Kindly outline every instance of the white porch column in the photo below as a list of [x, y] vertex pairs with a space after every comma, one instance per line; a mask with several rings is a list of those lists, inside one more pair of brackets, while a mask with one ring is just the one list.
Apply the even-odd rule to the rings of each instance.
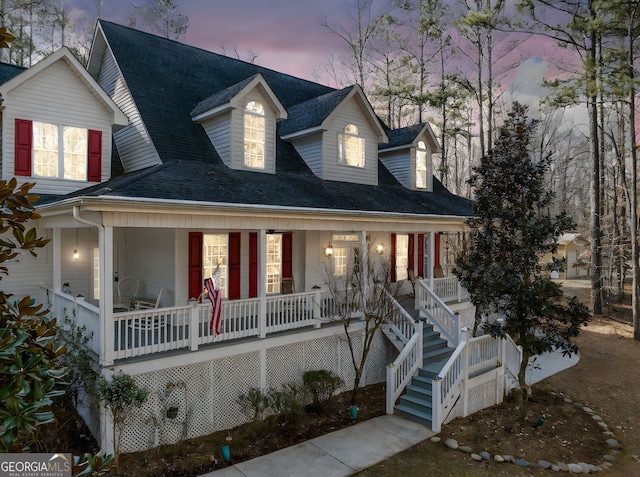
[[365, 284], [367, 284], [369, 279], [368, 272], [369, 274], [369, 267], [368, 267], [371, 257], [368, 255], [370, 251], [367, 246], [366, 238], [367, 232], [365, 231], [361, 231], [360, 244], [361, 256], [360, 258], [362, 262], [361, 265], [363, 272], [363, 279]]
[[259, 315], [259, 324], [258, 335], [261, 339], [266, 337], [266, 316], [267, 312], [266, 307], [266, 229], [260, 229], [258, 236], [258, 291], [260, 300]]
[[99, 304], [102, 321], [101, 365], [113, 365], [114, 357], [114, 342], [113, 297], [113, 279], [114, 275], [113, 260], [114, 253], [113, 232], [113, 227], [109, 226], [98, 227], [99, 243], [100, 289], [100, 299]]
[[427, 271], [426, 275], [429, 280], [429, 286], [433, 291], [434, 285], [434, 274], [435, 252], [435, 232], [429, 232], [428, 245], [428, 264]]
[[53, 238], [52, 242], [53, 252], [53, 282], [52, 284], [54, 292], [61, 291], [62, 278], [61, 261], [61, 229], [57, 227], [53, 229]]

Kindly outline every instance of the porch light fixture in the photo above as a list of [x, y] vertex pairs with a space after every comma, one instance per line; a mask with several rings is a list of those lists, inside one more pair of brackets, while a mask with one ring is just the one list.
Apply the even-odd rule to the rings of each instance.
[[382, 255], [384, 253], [386, 246], [385, 248], [384, 242], [382, 242], [376, 246], [376, 252], [378, 255]]
[[329, 258], [330, 257], [333, 255], [333, 247], [331, 242], [328, 242], [330, 243], [326, 246], [324, 251], [325, 257]]
[[74, 261], [78, 261], [79, 260], [78, 243], [78, 230], [76, 227], [76, 247], [73, 252], [73, 259]]

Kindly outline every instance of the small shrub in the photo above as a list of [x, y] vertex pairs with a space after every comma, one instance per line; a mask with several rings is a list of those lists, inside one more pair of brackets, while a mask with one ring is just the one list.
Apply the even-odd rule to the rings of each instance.
[[241, 394], [237, 401], [240, 406], [242, 406], [243, 410], [253, 422], [255, 422], [263, 420], [266, 412], [270, 406], [270, 399], [268, 394], [264, 392], [259, 388], [251, 387], [246, 394]]
[[324, 412], [328, 410], [330, 406], [331, 398], [335, 393], [343, 384], [343, 380], [332, 372], [327, 370], [312, 370], [304, 373], [303, 378], [304, 385], [309, 392], [312, 398], [312, 407], [317, 412]]
[[304, 413], [307, 396], [306, 388], [290, 383], [282, 384], [281, 390], [269, 389], [269, 402], [271, 410], [282, 417], [284, 421], [289, 421], [295, 423]]

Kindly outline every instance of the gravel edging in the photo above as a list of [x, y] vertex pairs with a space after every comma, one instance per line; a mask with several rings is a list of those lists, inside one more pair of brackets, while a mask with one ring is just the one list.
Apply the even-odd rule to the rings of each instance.
[[[614, 438], [614, 434], [600, 416], [596, 415], [594, 411], [580, 403], [572, 400], [568, 398], [564, 398], [565, 403], [573, 404], [576, 408], [581, 408], [585, 413], [589, 414], [602, 430], [606, 440], [605, 441], [610, 451], [611, 452], [602, 456], [602, 462], [598, 465], [583, 462], [571, 463], [559, 462], [553, 463], [547, 460], [541, 459], [536, 462], [529, 462], [524, 459], [508, 455], [495, 454], [492, 458], [490, 453], [486, 450], [476, 453], [470, 446], [464, 445], [460, 445], [454, 438], [448, 438], [442, 443], [447, 447], [453, 450], [457, 450], [463, 453], [469, 454], [471, 459], [478, 462], [489, 462], [492, 460], [498, 463], [505, 463], [509, 462], [519, 466], [531, 468], [538, 467], [555, 471], [560, 471], [569, 472], [573, 474], [582, 474], [595, 473], [612, 467], [616, 456], [619, 452], [621, 448], [621, 444]], [[439, 436], [434, 436], [429, 439], [433, 443], [439, 443], [443, 441]]]

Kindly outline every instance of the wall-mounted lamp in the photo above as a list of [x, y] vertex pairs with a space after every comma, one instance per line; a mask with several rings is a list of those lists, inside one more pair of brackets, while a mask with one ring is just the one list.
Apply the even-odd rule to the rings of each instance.
[[332, 256], [333, 254], [333, 247], [331, 242], [329, 242], [329, 243], [325, 248], [324, 253], [327, 258]]
[[79, 260], [78, 241], [78, 230], [76, 227], [76, 247], [73, 252], [73, 259], [74, 261], [78, 261]]
[[376, 252], [378, 255], [382, 255], [384, 253], [386, 246], [385, 248], [384, 241], [376, 246]]

